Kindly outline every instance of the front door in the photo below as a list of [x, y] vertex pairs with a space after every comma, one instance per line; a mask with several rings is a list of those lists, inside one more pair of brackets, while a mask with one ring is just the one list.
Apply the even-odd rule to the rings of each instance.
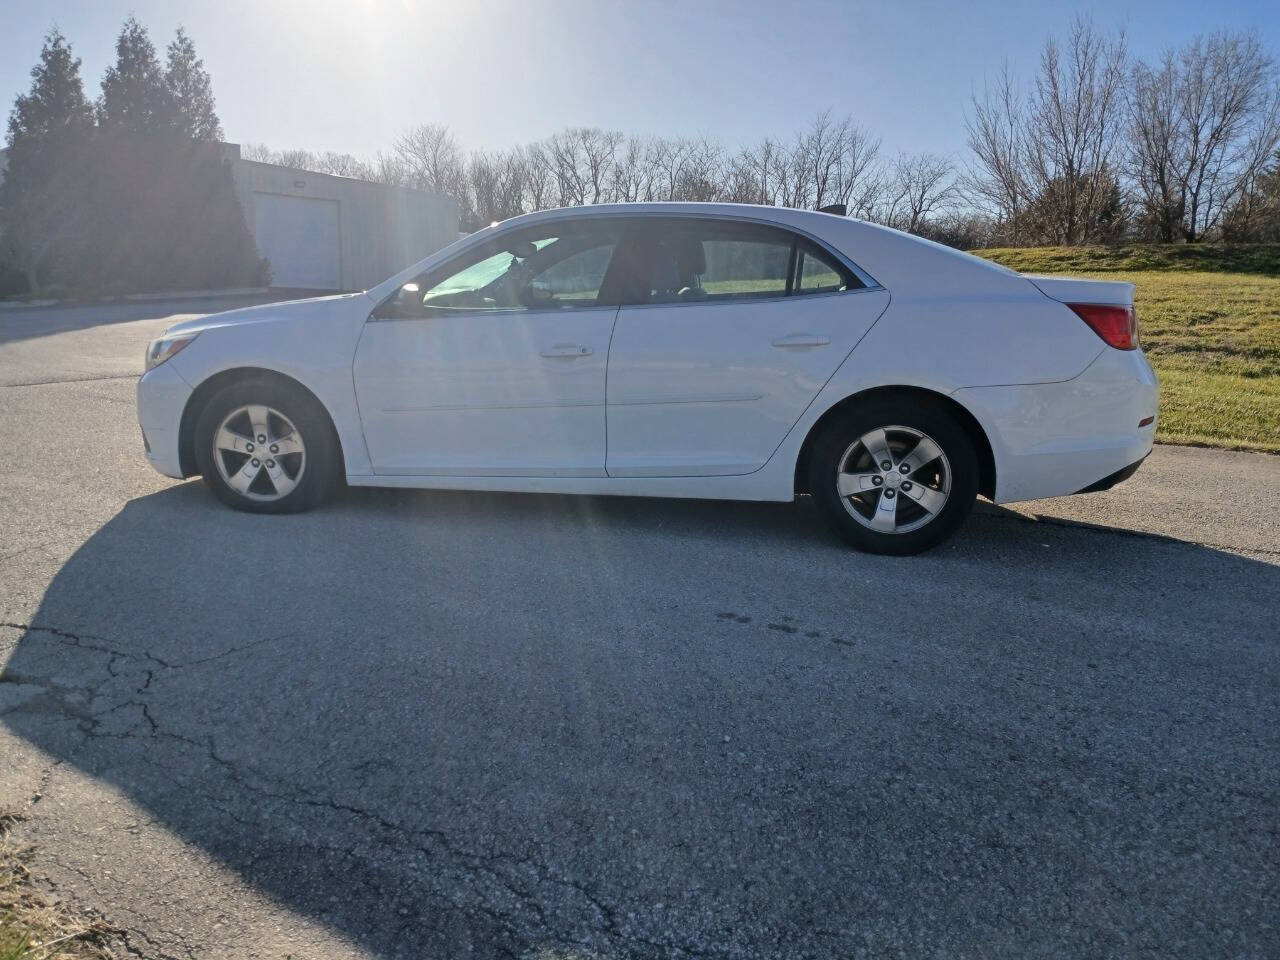
[[354, 363], [355, 384], [365, 436], [375, 473], [388, 475], [558, 476], [603, 476], [605, 456], [605, 373], [617, 305], [603, 303], [601, 293], [621, 228], [611, 221], [558, 222], [502, 235], [407, 285], [371, 315], [359, 342]]
[[616, 477], [738, 475], [762, 468], [832, 374], [887, 306], [890, 298], [884, 289], [868, 287], [838, 258], [809, 239], [775, 227], [739, 221], [690, 217], [657, 220], [646, 224], [636, 261], [647, 276], [620, 310], [614, 332], [608, 371], [608, 475]]

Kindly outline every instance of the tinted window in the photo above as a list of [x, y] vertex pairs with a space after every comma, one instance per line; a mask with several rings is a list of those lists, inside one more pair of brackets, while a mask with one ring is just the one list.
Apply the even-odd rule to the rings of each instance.
[[405, 285], [397, 295], [377, 310], [379, 316], [412, 317], [443, 311], [515, 311], [533, 309], [569, 309], [596, 306], [620, 233], [620, 226], [610, 221], [591, 224], [555, 224], [503, 236]]
[[784, 231], [764, 227], [728, 225], [709, 222], [690, 221], [672, 223], [652, 232], [652, 263], [649, 297], [651, 303], [737, 299], [755, 297], [783, 296], [787, 293], [792, 241]]
[[843, 266], [839, 264], [826, 252], [806, 240], [798, 242], [795, 272], [795, 292], [803, 294], [824, 293], [855, 288], [862, 285]]
[[861, 286], [855, 276], [832, 255], [812, 242], [782, 229], [769, 226], [689, 218], [685, 220], [664, 220], [646, 226], [648, 260], [635, 302], [660, 303], [713, 302], [835, 292]]

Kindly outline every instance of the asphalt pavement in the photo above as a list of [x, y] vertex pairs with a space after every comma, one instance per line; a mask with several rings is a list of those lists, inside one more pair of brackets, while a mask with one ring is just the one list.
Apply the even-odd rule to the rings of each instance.
[[983, 503], [952, 543], [916, 559], [853, 554], [827, 533], [809, 503], [769, 504], [358, 490], [307, 516], [255, 517], [221, 508], [199, 482], [159, 478], [143, 460], [132, 397], [145, 342], [169, 324], [215, 305], [176, 303], [0, 312], [0, 807], [24, 812], [17, 839], [35, 845], [31, 870], [43, 889], [122, 928], [140, 956], [185, 958], [666, 957], [1278, 957], [1280, 942], [1280, 457], [1161, 446], [1133, 479], [1106, 493], [1003, 507]]

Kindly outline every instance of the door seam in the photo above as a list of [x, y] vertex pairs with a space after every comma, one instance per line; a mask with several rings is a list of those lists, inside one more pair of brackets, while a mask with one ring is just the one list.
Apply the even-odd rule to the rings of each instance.
[[606, 365], [604, 379], [604, 432], [605, 436], [604, 459], [602, 465], [605, 477], [610, 477], [608, 466], [609, 440], [609, 370], [611, 365], [612, 345], [622, 307], [620, 303], [616, 310], [606, 351]]

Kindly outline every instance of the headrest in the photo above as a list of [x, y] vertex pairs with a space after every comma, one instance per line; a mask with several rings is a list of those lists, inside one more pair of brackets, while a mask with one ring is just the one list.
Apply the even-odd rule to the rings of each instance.
[[677, 261], [682, 276], [687, 278], [696, 275], [700, 275], [706, 272], [706, 258], [703, 243], [692, 236], [676, 234], [671, 240], [672, 252]]

